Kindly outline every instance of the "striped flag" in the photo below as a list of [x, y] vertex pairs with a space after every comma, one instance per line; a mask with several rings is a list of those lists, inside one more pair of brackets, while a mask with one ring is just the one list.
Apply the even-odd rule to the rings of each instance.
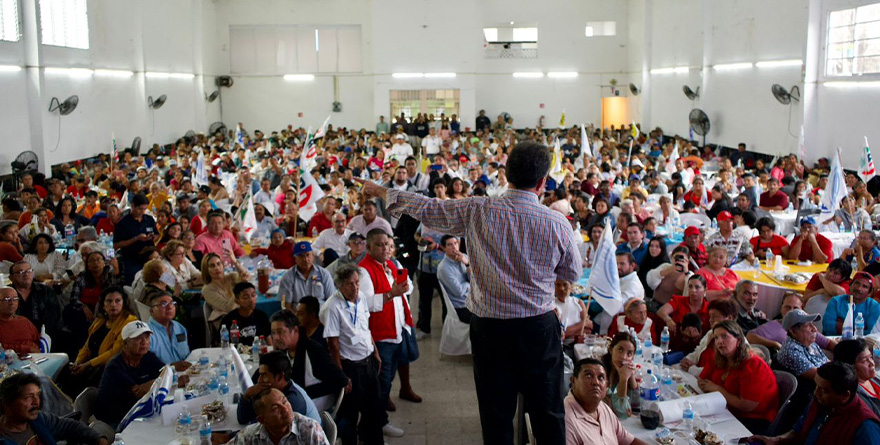
[[171, 403], [165, 401], [172, 389], [173, 371], [172, 366], [168, 365], [164, 367], [159, 376], [154, 382], [149, 392], [142, 397], [129, 411], [124, 417], [117, 428], [117, 431], [123, 431], [132, 420], [139, 418], [148, 418], [161, 412], [162, 406]]
[[592, 269], [588, 280], [587, 287], [594, 300], [600, 304], [604, 311], [613, 316], [621, 312], [623, 303], [620, 291], [620, 287], [616, 257], [616, 248], [613, 242], [610, 224], [605, 224], [595, 255]]
[[868, 182], [871, 178], [875, 176], [876, 172], [875, 166], [872, 158], [870, 149], [867, 138], [865, 135], [865, 146], [862, 155], [860, 168], [858, 173], [864, 182]]

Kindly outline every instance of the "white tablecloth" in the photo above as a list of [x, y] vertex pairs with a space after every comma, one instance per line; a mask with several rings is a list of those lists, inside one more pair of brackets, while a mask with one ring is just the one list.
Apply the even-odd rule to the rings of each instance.
[[[175, 425], [162, 425], [162, 413], [146, 419], [138, 419], [129, 424], [127, 428], [121, 433], [126, 443], [137, 444], [167, 444], [176, 440]], [[241, 430], [245, 426], [238, 424], [236, 415], [237, 404], [227, 405], [227, 419], [222, 423], [212, 425], [213, 431]], [[201, 355], [202, 351], [206, 351], [211, 362], [216, 364], [221, 348], [205, 348], [193, 350], [186, 360], [195, 363]], [[230, 387], [230, 395], [242, 392], [237, 378], [230, 372], [228, 380]], [[245, 361], [248, 373], [252, 373], [254, 368], [252, 363]], [[198, 431], [192, 432], [192, 438], [197, 439]], [[193, 411], [194, 415], [199, 413]]]

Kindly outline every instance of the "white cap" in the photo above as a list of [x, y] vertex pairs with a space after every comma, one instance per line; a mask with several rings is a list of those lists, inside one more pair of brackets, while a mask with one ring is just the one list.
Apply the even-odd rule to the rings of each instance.
[[125, 340], [137, 337], [145, 333], [152, 333], [152, 332], [148, 325], [140, 320], [130, 322], [123, 327], [121, 335], [123, 340]]

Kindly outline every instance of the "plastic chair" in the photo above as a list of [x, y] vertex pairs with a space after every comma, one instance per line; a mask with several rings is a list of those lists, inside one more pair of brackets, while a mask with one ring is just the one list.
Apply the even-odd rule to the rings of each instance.
[[530, 417], [528, 412], [524, 414], [526, 428], [528, 439], [530, 445], [536, 445], [536, 443], [532, 428], [530, 421]]
[[145, 322], [149, 321], [151, 315], [150, 312], [150, 307], [144, 303], [140, 301], [135, 300], [137, 310], [140, 320]]
[[471, 345], [469, 337], [470, 325], [459, 320], [446, 290], [442, 283], [440, 283], [441, 292], [448, 311], [443, 324], [443, 328], [440, 343], [440, 354], [453, 356], [468, 355], [472, 353]]
[[85, 423], [89, 423], [94, 413], [94, 408], [98, 395], [98, 388], [94, 387], [86, 387], [75, 399], [73, 404], [74, 410], [80, 412], [82, 415], [81, 419]]
[[337, 425], [336, 425], [332, 415], [326, 411], [322, 411], [320, 415], [322, 422], [323, 429], [326, 436], [329, 444], [335, 445], [337, 437]]
[[344, 387], [340, 389], [339, 394], [330, 412], [331, 415], [335, 418], [339, 410], [345, 394], [345, 389]]

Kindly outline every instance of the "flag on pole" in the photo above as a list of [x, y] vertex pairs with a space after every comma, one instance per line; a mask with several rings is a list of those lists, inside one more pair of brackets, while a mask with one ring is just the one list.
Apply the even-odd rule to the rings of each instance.
[[115, 133], [111, 132], [112, 144], [112, 158], [115, 163], [119, 163], [119, 156], [116, 139], [115, 137]]
[[257, 222], [255, 217], [255, 213], [252, 193], [248, 187], [247, 196], [243, 201], [241, 207], [237, 211], [237, 218], [240, 228], [243, 232], [247, 240], [249, 241], [257, 226]]
[[244, 148], [245, 142], [244, 144], [243, 133], [241, 127], [241, 125], [237, 125], [235, 135], [235, 142], [243, 148]]
[[872, 158], [870, 149], [867, 138], [865, 135], [865, 146], [861, 158], [860, 168], [858, 173], [862, 180], [867, 183], [871, 178], [875, 176], [876, 172], [875, 166]]
[[589, 139], [584, 125], [581, 123], [581, 146], [579, 154], [574, 163], [575, 167], [579, 169], [584, 167], [584, 159], [585, 155], [590, 149]]
[[557, 184], [560, 184], [564, 178], [565, 174], [562, 167], [562, 154], [560, 144], [560, 140], [557, 135], [555, 142], [553, 154], [551, 168], [549, 175], [555, 180]]
[[299, 217], [304, 221], [308, 222], [317, 211], [317, 202], [325, 195], [319, 185], [310, 172], [300, 170], [300, 177], [299, 204]]
[[117, 431], [123, 431], [132, 420], [139, 418], [148, 418], [161, 412], [161, 406], [171, 403], [165, 401], [172, 389], [173, 370], [169, 364], [163, 368], [158, 378], [156, 378], [149, 392], [142, 397], [128, 412], [118, 426]]
[[620, 287], [616, 257], [616, 248], [612, 240], [611, 228], [610, 224], [605, 224], [595, 255], [592, 269], [586, 286], [593, 297], [607, 313], [613, 316], [621, 312], [623, 303], [620, 291]]
[[679, 157], [679, 143], [677, 139], [675, 139], [674, 147], [672, 152], [670, 155], [666, 165], [665, 170], [670, 173], [674, 173], [676, 171], [675, 162]]
[[840, 162], [839, 147], [832, 161], [831, 171], [829, 175], [829, 181], [821, 198], [820, 205], [825, 212], [833, 212], [840, 208], [840, 202], [847, 194], [845, 178]]

